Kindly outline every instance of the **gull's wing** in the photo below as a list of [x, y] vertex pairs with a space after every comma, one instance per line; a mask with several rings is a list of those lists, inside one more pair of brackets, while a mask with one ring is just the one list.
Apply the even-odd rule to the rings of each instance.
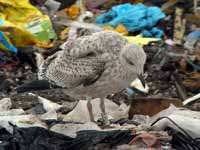
[[77, 58], [67, 55], [62, 51], [61, 53], [57, 54], [55, 59], [52, 59], [51, 63], [47, 63], [50, 59], [50, 57], [46, 64], [45, 62], [43, 65], [45, 69], [43, 69], [44, 71], [41, 68], [42, 75], [43, 73], [42, 79], [47, 79], [51, 82], [59, 86], [67, 88], [72, 88], [81, 85], [85, 85], [91, 84], [97, 80], [104, 70], [105, 62], [100, 59], [100, 57], [92, 56], [87, 56], [83, 58]]
[[104, 53], [108, 53], [111, 55], [119, 55], [119, 53], [123, 47], [128, 41], [124, 38], [118, 33], [111, 31], [101, 31], [99, 32], [98, 32], [88, 36], [84, 36], [77, 39], [72, 45], [73, 46], [66, 47], [65, 52], [67, 54], [73, 57], [80, 58], [81, 58], [85, 57], [89, 55], [93, 55], [97, 56]]

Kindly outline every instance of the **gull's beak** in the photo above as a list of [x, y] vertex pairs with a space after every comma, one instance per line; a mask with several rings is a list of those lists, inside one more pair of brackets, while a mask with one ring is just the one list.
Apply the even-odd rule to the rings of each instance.
[[147, 86], [145, 85], [145, 81], [143, 75], [139, 74], [141, 75], [138, 75], [138, 79], [139, 79], [143, 87]]
[[132, 88], [134, 90], [144, 93], [148, 93], [149, 92], [149, 88], [147, 84], [145, 84], [145, 81], [143, 76], [142, 75], [138, 75], [138, 77], [131, 83], [130, 88]]

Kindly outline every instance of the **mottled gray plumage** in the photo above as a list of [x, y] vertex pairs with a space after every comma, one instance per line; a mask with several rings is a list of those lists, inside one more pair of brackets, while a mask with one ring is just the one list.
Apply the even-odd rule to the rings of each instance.
[[107, 53], [109, 53], [109, 55], [107, 56], [114, 57], [119, 57], [119, 53], [122, 49], [128, 42], [128, 41], [117, 33], [112, 31], [102, 31], [94, 33], [91, 35], [89, 35], [81, 37], [76, 40], [72, 46], [65, 47], [64, 53], [65, 53], [68, 55], [75, 57], [82, 57], [86, 56], [90, 53], [95, 53], [93, 54], [99, 55]]
[[97, 78], [104, 70], [105, 62], [104, 62], [97, 57], [90, 57], [78, 58], [70, 56], [66, 54], [65, 55], [63, 51], [59, 51], [45, 60], [45, 61], [40, 68], [39, 75], [39, 79], [47, 80], [58, 86], [69, 89], [71, 89], [80, 85], [85, 85], [87, 81], [91, 81], [91, 82]]
[[127, 40], [117, 33], [110, 31], [101, 31], [88, 36], [81, 37], [76, 40], [71, 47], [67, 47], [65, 50], [58, 52], [52, 56], [49, 57], [41, 66], [38, 74], [40, 79], [46, 79], [57, 85], [68, 89], [67, 92], [71, 91], [75, 96], [79, 96], [79, 98], [85, 98], [86, 96], [103, 98], [109, 94], [118, 92], [129, 86], [129, 85], [138, 75], [143, 73], [143, 67], [146, 60], [146, 56], [142, 48], [138, 46], [133, 44], [129, 44]]

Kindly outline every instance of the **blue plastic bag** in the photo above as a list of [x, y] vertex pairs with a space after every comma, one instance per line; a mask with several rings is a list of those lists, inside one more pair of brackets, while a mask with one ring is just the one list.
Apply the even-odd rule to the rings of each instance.
[[200, 38], [200, 31], [194, 31], [190, 33], [187, 37], [187, 39], [195, 40], [199, 38]]
[[[0, 44], [1, 42], [3, 46], [4, 46], [9, 50], [14, 53], [17, 53], [17, 48], [7, 41], [3, 32], [1, 30], [0, 32]], [[4, 22], [1, 18], [0, 20], [0, 25], [3, 25], [4, 23]]]
[[[96, 18], [96, 23], [100, 25], [109, 25], [113, 27], [115, 27], [119, 24], [121, 23], [127, 30], [132, 32], [139, 31], [147, 30], [151, 31], [154, 26], [156, 25], [159, 20], [165, 17], [165, 14], [157, 7], [148, 7], [140, 3], [136, 5], [131, 5], [130, 3], [126, 3], [126, 4], [119, 5], [112, 7], [112, 9], [106, 13], [103, 14]], [[165, 33], [163, 32], [159, 32], [159, 34], [161, 33]], [[159, 36], [161, 35], [157, 35], [157, 37]]]
[[145, 37], [154, 37], [158, 38], [162, 37], [162, 36], [164, 33], [162, 30], [156, 27], [154, 27], [150, 30], [142, 30], [142, 35]]
[[3, 32], [0, 31], [0, 41], [7, 49], [16, 54], [17, 52], [17, 48], [7, 41]]

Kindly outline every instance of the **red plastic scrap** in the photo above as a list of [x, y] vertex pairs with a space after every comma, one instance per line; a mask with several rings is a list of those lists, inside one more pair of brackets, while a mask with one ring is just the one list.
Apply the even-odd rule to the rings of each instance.
[[17, 66], [20, 62], [19, 58], [16, 56], [12, 56], [17, 60], [11, 63], [5, 64], [0, 64], [0, 67], [4, 67], [2, 68], [7, 67], [13, 67]]
[[139, 135], [134, 138], [129, 143], [129, 145], [133, 145], [141, 142], [145, 144], [146, 145], [147, 145], [148, 150], [151, 150], [153, 148], [158, 148], [156, 149], [161, 150], [161, 146], [159, 141], [156, 136], [153, 135], [148, 133], [143, 133]]

